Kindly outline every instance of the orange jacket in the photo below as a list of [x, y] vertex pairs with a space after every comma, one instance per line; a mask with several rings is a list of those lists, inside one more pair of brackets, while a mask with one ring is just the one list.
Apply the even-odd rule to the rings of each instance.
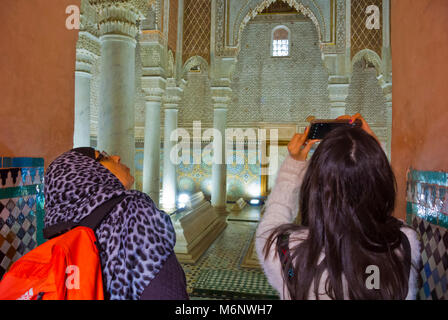
[[31, 251], [15, 262], [0, 283], [0, 300], [7, 300], [104, 300], [101, 266], [98, 250], [95, 244], [96, 238], [93, 230], [86, 227], [77, 227], [72, 230], [48, 241]]

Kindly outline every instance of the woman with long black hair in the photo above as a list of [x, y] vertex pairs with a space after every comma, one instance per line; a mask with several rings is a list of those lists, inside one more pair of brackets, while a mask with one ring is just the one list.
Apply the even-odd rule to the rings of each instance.
[[[376, 137], [361, 115], [357, 114], [350, 120], [361, 119], [363, 128], [342, 128], [334, 130], [322, 140], [310, 160], [305, 161], [314, 141], [306, 141], [307, 131], [303, 134], [296, 134], [288, 146], [289, 154], [279, 171], [276, 183], [268, 199], [264, 215], [257, 230], [256, 249], [264, 270], [271, 285], [279, 292], [281, 299], [415, 299], [417, 290], [417, 270], [420, 258], [419, 243], [416, 232], [392, 216], [395, 205], [396, 181], [388, 160]], [[293, 223], [299, 211], [303, 223], [299, 225]]]

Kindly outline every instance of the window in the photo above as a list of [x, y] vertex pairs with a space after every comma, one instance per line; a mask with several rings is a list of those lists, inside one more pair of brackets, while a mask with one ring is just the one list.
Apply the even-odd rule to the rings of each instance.
[[272, 37], [272, 56], [277, 57], [282, 57], [289, 56], [290, 41], [289, 40], [289, 31], [286, 27], [282, 26], [278, 27], [277, 27], [273, 30]]

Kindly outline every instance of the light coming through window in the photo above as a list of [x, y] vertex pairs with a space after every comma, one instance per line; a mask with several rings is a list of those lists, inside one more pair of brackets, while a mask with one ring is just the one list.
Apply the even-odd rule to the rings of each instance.
[[283, 56], [288, 56], [289, 54], [289, 41], [287, 40], [273, 40], [273, 56], [278, 56], [276, 57]]

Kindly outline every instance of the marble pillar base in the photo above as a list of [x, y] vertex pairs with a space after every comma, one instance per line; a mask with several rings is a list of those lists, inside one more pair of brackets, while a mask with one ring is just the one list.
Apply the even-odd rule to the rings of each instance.
[[221, 216], [226, 217], [230, 214], [230, 211], [228, 211], [227, 207], [213, 207], [215, 212], [217, 212], [215, 213]]
[[208, 201], [203, 200], [192, 208], [180, 214], [181, 216], [173, 218], [173, 222], [176, 232], [176, 244], [174, 250], [179, 262], [184, 263], [196, 263], [202, 255], [210, 246], [214, 241], [227, 226], [226, 218], [218, 214]]

